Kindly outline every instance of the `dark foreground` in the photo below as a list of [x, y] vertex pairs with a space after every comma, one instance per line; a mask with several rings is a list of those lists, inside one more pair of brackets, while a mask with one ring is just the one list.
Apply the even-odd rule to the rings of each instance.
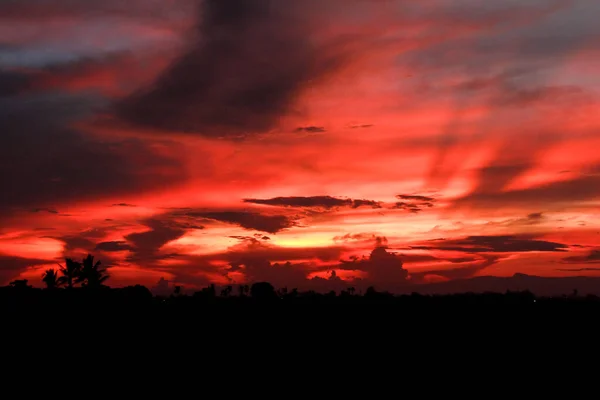
[[45, 289], [13, 287], [0, 287], [0, 312], [45, 311], [60, 309], [86, 309], [122, 311], [162, 311], [167, 312], [212, 310], [210, 309], [279, 308], [290, 309], [297, 306], [343, 306], [357, 309], [362, 307], [393, 308], [407, 312], [420, 309], [452, 309], [456, 310], [483, 307], [529, 310], [557, 308], [583, 309], [587, 308], [600, 310], [600, 297], [592, 295], [580, 296], [575, 293], [568, 295], [549, 297], [537, 296], [528, 291], [508, 291], [504, 293], [470, 293], [439, 295], [424, 295], [417, 293], [398, 295], [369, 289], [364, 293], [357, 294], [349, 291], [323, 293], [280, 290], [276, 291], [269, 283], [258, 283], [249, 288], [246, 293], [235, 294], [225, 290], [218, 293], [214, 286], [206, 288], [191, 295], [183, 294], [172, 294], [168, 296], [155, 296], [146, 287], [138, 285], [124, 288], [115, 288], [103, 287], [95, 289], [84, 288], [60, 289]]
[[[268, 348], [278, 352], [304, 352], [306, 348], [318, 348], [325, 352], [338, 351], [351, 351], [358, 345], [381, 357], [395, 347], [409, 353], [437, 349], [468, 349], [475, 353], [480, 348], [502, 352], [509, 342], [522, 346], [533, 346], [587, 343], [597, 337], [600, 314], [600, 298], [593, 296], [580, 296], [538, 297], [527, 291], [519, 292], [443, 295], [395, 295], [369, 290], [362, 295], [347, 292], [326, 294], [276, 291], [268, 284], [257, 284], [244, 293], [217, 292], [213, 286], [190, 295], [175, 294], [164, 297], [154, 296], [146, 287], [138, 286], [119, 289], [104, 288], [41, 289], [6, 287], [0, 288], [0, 320], [12, 343], [38, 343], [72, 346], [76, 343], [107, 348], [132, 349], [152, 353], [183, 346], [183, 354], [194, 346], [213, 356], [224, 351], [244, 352]], [[7, 352], [24, 348], [17, 346]]]

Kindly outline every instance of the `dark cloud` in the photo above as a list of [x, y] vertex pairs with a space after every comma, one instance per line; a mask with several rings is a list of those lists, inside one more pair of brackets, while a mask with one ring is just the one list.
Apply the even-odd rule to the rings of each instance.
[[430, 203], [434, 201], [435, 201], [435, 199], [431, 197], [419, 195], [397, 195], [396, 197], [401, 200], [416, 201], [414, 202], [425, 203]]
[[600, 263], [600, 250], [595, 249], [584, 255], [567, 257], [562, 259], [563, 262], [568, 263], [581, 264], [592, 263], [590, 264]]
[[464, 279], [472, 277], [477, 273], [488, 267], [493, 265], [500, 261], [501, 257], [496, 255], [490, 255], [486, 254], [481, 256], [481, 258], [469, 258], [467, 257], [455, 259], [449, 259], [449, 261], [454, 264], [466, 264], [456, 268], [451, 268], [437, 269], [411, 274], [411, 278], [414, 278], [416, 282], [423, 281], [429, 276], [443, 277], [443, 278], [451, 280], [460, 279]]
[[351, 270], [365, 271], [368, 275], [367, 281], [381, 288], [392, 288], [400, 284], [405, 284], [409, 275], [407, 270], [403, 266], [402, 258], [396, 254], [390, 252], [383, 246], [378, 246], [370, 254], [368, 258], [364, 258], [359, 260], [347, 261], [343, 261], [339, 266], [340, 269]]
[[344, 246], [314, 247], [282, 247], [263, 241], [256, 240], [255, 238], [249, 238], [233, 246], [221, 253], [194, 256], [176, 255], [181, 259], [197, 260], [200, 264], [217, 261], [230, 263], [249, 258], [256, 258], [269, 260], [271, 262], [282, 262], [304, 260], [317, 260], [323, 262], [329, 262], [339, 260], [342, 254], [349, 249]]
[[535, 239], [527, 236], [518, 236], [472, 236], [462, 239], [440, 239], [429, 241], [427, 245], [417, 246], [411, 246], [412, 249], [419, 250], [435, 250], [458, 251], [469, 253], [484, 253], [488, 252], [492, 253], [497, 252], [503, 253], [520, 252], [566, 252], [569, 246], [565, 244]]
[[171, 0], [167, 2], [160, 0], [131, 0], [125, 3], [119, 0], [105, 0], [101, 2], [91, 2], [87, 0], [54, 0], [50, 2], [43, 0], [0, 0], [0, 19], [16, 20], [29, 19], [36, 21], [51, 20], [57, 17], [86, 18], [98, 18], [133, 17], [141, 20], [154, 21], [163, 21], [167, 19], [181, 19], [192, 11], [199, 0]]
[[346, 206], [350, 206], [352, 203], [352, 199], [344, 199], [328, 196], [312, 196], [308, 197], [279, 197], [268, 199], [244, 199], [244, 203], [249, 203], [274, 206], [289, 207], [311, 207], [330, 208]]
[[154, 218], [143, 221], [143, 224], [150, 229], [145, 232], [133, 233], [124, 237], [132, 246], [133, 254], [128, 258], [132, 261], [149, 261], [162, 257], [159, 253], [160, 248], [164, 245], [183, 236], [187, 230], [176, 224], [172, 224], [168, 219], [159, 219]]
[[354, 129], [364, 129], [373, 127], [375, 125], [369, 124], [365, 124], [361, 125], [353, 125], [349, 128]]
[[63, 251], [65, 256], [70, 256], [73, 252], [78, 251], [89, 251], [95, 247], [95, 241], [87, 237], [76, 235], [69, 236], [65, 236], [58, 238], [60, 240], [64, 243], [64, 247]]
[[335, 242], [349, 243], [350, 242], [364, 242], [377, 243], [380, 245], [387, 244], [387, 240], [385, 237], [381, 237], [376, 234], [372, 233], [361, 233], [351, 234], [350, 233], [340, 236], [336, 236], [331, 239]]
[[268, 199], [244, 199], [244, 203], [249, 203], [283, 207], [306, 208], [319, 208], [330, 209], [340, 207], [346, 207], [357, 208], [362, 207], [381, 208], [382, 206], [381, 202], [370, 200], [357, 199], [357, 200], [340, 198], [329, 196], [316, 196], [302, 197], [299, 196], [295, 197], [279, 197]]
[[48, 212], [46, 213], [55, 214], [59, 214], [59, 213], [56, 209], [50, 208], [39, 208], [32, 210], [33, 213]]
[[[45, 93], [20, 97], [0, 98], [0, 171], [0, 187], [7, 188], [0, 197], [0, 214], [9, 213], [14, 210], [34, 206], [39, 209], [46, 209], [75, 199], [79, 202], [92, 199], [140, 192], [152, 187], [170, 185], [182, 181], [186, 176], [179, 159], [157, 152], [152, 145], [138, 139], [99, 138], [68, 127], [90, 113], [98, 104], [94, 97], [62, 95], [57, 93]], [[176, 144], [164, 142], [165, 147], [172, 147], [174, 155]]]
[[118, 204], [113, 204], [112, 207], [137, 207], [136, 205], [125, 203], [116, 203]]
[[318, 133], [322, 133], [327, 131], [326, 130], [324, 127], [316, 126], [307, 126], [305, 127], [299, 127], [295, 129], [295, 132]]
[[287, 113], [303, 86], [327, 73], [341, 61], [331, 50], [317, 46], [310, 37], [312, 20], [302, 17], [310, 7], [318, 7], [318, 2], [307, 6], [267, 0], [206, 0], [201, 3], [200, 16], [191, 49], [183, 55], [148, 88], [132, 95], [116, 107], [116, 114], [127, 122], [159, 130], [192, 132], [210, 136], [232, 136], [268, 130], [276, 125], [279, 117]]
[[397, 195], [396, 197], [401, 201], [394, 204], [392, 208], [396, 209], [400, 209], [408, 211], [412, 213], [418, 213], [422, 211], [426, 208], [430, 208], [434, 206], [435, 199], [431, 197], [419, 195]]
[[353, 200], [352, 203], [352, 208], [369, 207], [379, 209], [377, 208], [382, 208], [382, 206], [381, 202], [371, 200], [367, 200], [362, 199], [358, 200]]
[[591, 172], [583, 174], [573, 179], [547, 183], [528, 188], [515, 190], [501, 191], [490, 188], [490, 191], [477, 191], [458, 199], [454, 203], [454, 207], [487, 208], [517, 206], [524, 207], [548, 207], [548, 205], [560, 206], [562, 204], [572, 204], [575, 202], [597, 199], [600, 195], [600, 167], [596, 166]]
[[27, 74], [19, 72], [8, 71], [4, 71], [0, 70], [0, 98], [6, 96], [10, 96], [10, 97], [18, 95], [26, 91], [31, 87], [32, 81], [31, 77]]
[[243, 242], [254, 242], [267, 241], [271, 240], [270, 237], [260, 234], [255, 234], [252, 236], [238, 236], [240, 235], [229, 236], [230, 238], [239, 240]]
[[185, 213], [189, 216], [218, 221], [231, 224], [238, 225], [246, 229], [260, 231], [273, 234], [296, 225], [295, 221], [290, 217], [282, 215], [266, 215], [258, 212], [246, 211], [192, 211]]
[[123, 241], [111, 241], [107, 242], [101, 242], [96, 245], [95, 250], [107, 252], [111, 252], [128, 251], [133, 250], [133, 247], [128, 244], [127, 242]]
[[231, 263], [229, 271], [234, 272], [240, 271], [244, 273], [247, 282], [269, 282], [277, 287], [298, 286], [303, 284], [307, 278], [307, 271], [304, 264], [294, 264], [290, 262], [280, 263], [272, 263], [267, 259], [256, 256], [250, 256]]
[[0, 285], [5, 284], [16, 277], [27, 268], [30, 267], [39, 265], [48, 264], [48, 260], [44, 260], [29, 258], [25, 258], [0, 254]]

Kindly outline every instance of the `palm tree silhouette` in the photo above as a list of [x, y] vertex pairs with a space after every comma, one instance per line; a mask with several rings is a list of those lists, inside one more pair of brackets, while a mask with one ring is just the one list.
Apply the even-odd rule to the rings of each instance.
[[58, 287], [61, 283], [57, 273], [56, 270], [52, 269], [47, 269], [49, 270], [46, 270], [42, 277], [42, 280], [46, 285], [48, 289], [54, 289]]
[[81, 264], [69, 258], [65, 258], [65, 266], [60, 266], [60, 271], [63, 275], [58, 280], [59, 284], [66, 284], [67, 288], [69, 289], [73, 288], [74, 281], [78, 278], [81, 270]]
[[104, 269], [100, 269], [101, 261], [94, 262], [94, 257], [89, 253], [86, 258], [84, 258], [81, 264], [81, 269], [79, 274], [77, 277], [77, 283], [82, 283], [82, 286], [89, 288], [97, 288], [103, 286], [103, 284], [109, 277], [109, 276]]

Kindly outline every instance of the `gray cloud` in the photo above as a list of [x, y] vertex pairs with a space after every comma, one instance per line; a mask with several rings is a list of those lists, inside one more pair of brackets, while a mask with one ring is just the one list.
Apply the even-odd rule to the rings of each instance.
[[211, 136], [236, 136], [270, 129], [276, 125], [279, 117], [288, 112], [300, 90], [312, 80], [319, 78], [340, 63], [340, 56], [316, 45], [310, 38], [312, 20], [303, 17], [308, 7], [318, 7], [318, 2], [303, 5], [265, 0], [204, 0], [202, 4], [193, 46], [156, 80], [150, 87], [132, 95], [117, 106], [116, 113], [122, 120], [133, 124], [166, 131], [182, 131]]
[[[72, 96], [55, 93], [44, 93], [29, 96], [0, 98], [0, 169], [5, 172], [0, 175], [0, 187], [9, 188], [0, 198], [1, 213], [32, 206], [41, 209], [50, 209], [56, 204], [70, 201], [75, 198], [79, 201], [130, 193], [137, 193], [151, 187], [169, 185], [186, 178], [178, 159], [158, 153], [147, 143], [138, 139], [100, 139], [67, 127], [86, 115], [98, 105], [98, 99], [87, 96]], [[177, 147], [172, 143], [164, 143], [168, 147]]]

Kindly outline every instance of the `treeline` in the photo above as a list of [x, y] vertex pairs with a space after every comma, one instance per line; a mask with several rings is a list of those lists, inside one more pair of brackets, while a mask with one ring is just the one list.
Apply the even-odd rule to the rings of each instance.
[[550, 304], [584, 304], [600, 305], [600, 298], [596, 296], [579, 296], [576, 290], [569, 296], [549, 297], [539, 297], [528, 291], [523, 291], [500, 293], [467, 293], [447, 295], [423, 295], [416, 293], [408, 295], [395, 295], [391, 293], [378, 291], [374, 287], [370, 287], [361, 294], [351, 287], [339, 292], [332, 291], [325, 293], [283, 288], [277, 289], [268, 282], [260, 282], [249, 285], [231, 285], [220, 288], [210, 285], [192, 294], [184, 294], [180, 286], [175, 286], [172, 293], [168, 295], [154, 295], [147, 287], [139, 285], [122, 288], [110, 288], [104, 284], [109, 277], [106, 270], [102, 269], [100, 260], [95, 262], [93, 255], [89, 255], [80, 262], [69, 259], [57, 270], [49, 269], [44, 272], [42, 279], [46, 286], [46, 289], [34, 288], [25, 280], [15, 280], [5, 287], [0, 287], [0, 308], [4, 310], [25, 307], [52, 308], [57, 307], [65, 308], [103, 306], [120, 308], [129, 306], [168, 309], [178, 308], [185, 309], [208, 305], [236, 306], [252, 304], [272, 304], [281, 305], [304, 304], [345, 304], [356, 305], [365, 304], [396, 305], [406, 307], [429, 307], [483, 305], [517, 305], [531, 307], [540, 307]]
[[600, 298], [596, 296], [579, 296], [575, 293], [569, 296], [549, 297], [539, 297], [528, 291], [497, 293], [468, 293], [445, 295], [423, 295], [416, 293], [408, 295], [397, 295], [387, 292], [381, 292], [372, 287], [367, 289], [364, 293], [357, 293], [352, 289], [326, 293], [281, 289], [277, 290], [269, 282], [260, 282], [249, 285], [241, 285], [235, 291], [232, 285], [219, 290], [213, 284], [192, 294], [184, 294], [176, 290], [171, 295], [163, 296], [154, 295], [147, 287], [139, 285], [122, 288], [99, 287], [94, 290], [87, 286], [59, 289], [46, 289], [34, 288], [22, 282], [5, 287], [0, 287], [0, 306], [53, 306], [70, 304], [74, 307], [88, 305], [125, 307], [131, 305], [137, 306], [141, 305], [164, 308], [181, 307], [185, 308], [208, 305], [220, 305], [273, 304], [281, 305], [292, 304], [347, 304], [351, 305], [370, 304], [409, 306], [428, 306], [511, 305], [538, 307], [547, 304], [583, 303], [600, 305]]

